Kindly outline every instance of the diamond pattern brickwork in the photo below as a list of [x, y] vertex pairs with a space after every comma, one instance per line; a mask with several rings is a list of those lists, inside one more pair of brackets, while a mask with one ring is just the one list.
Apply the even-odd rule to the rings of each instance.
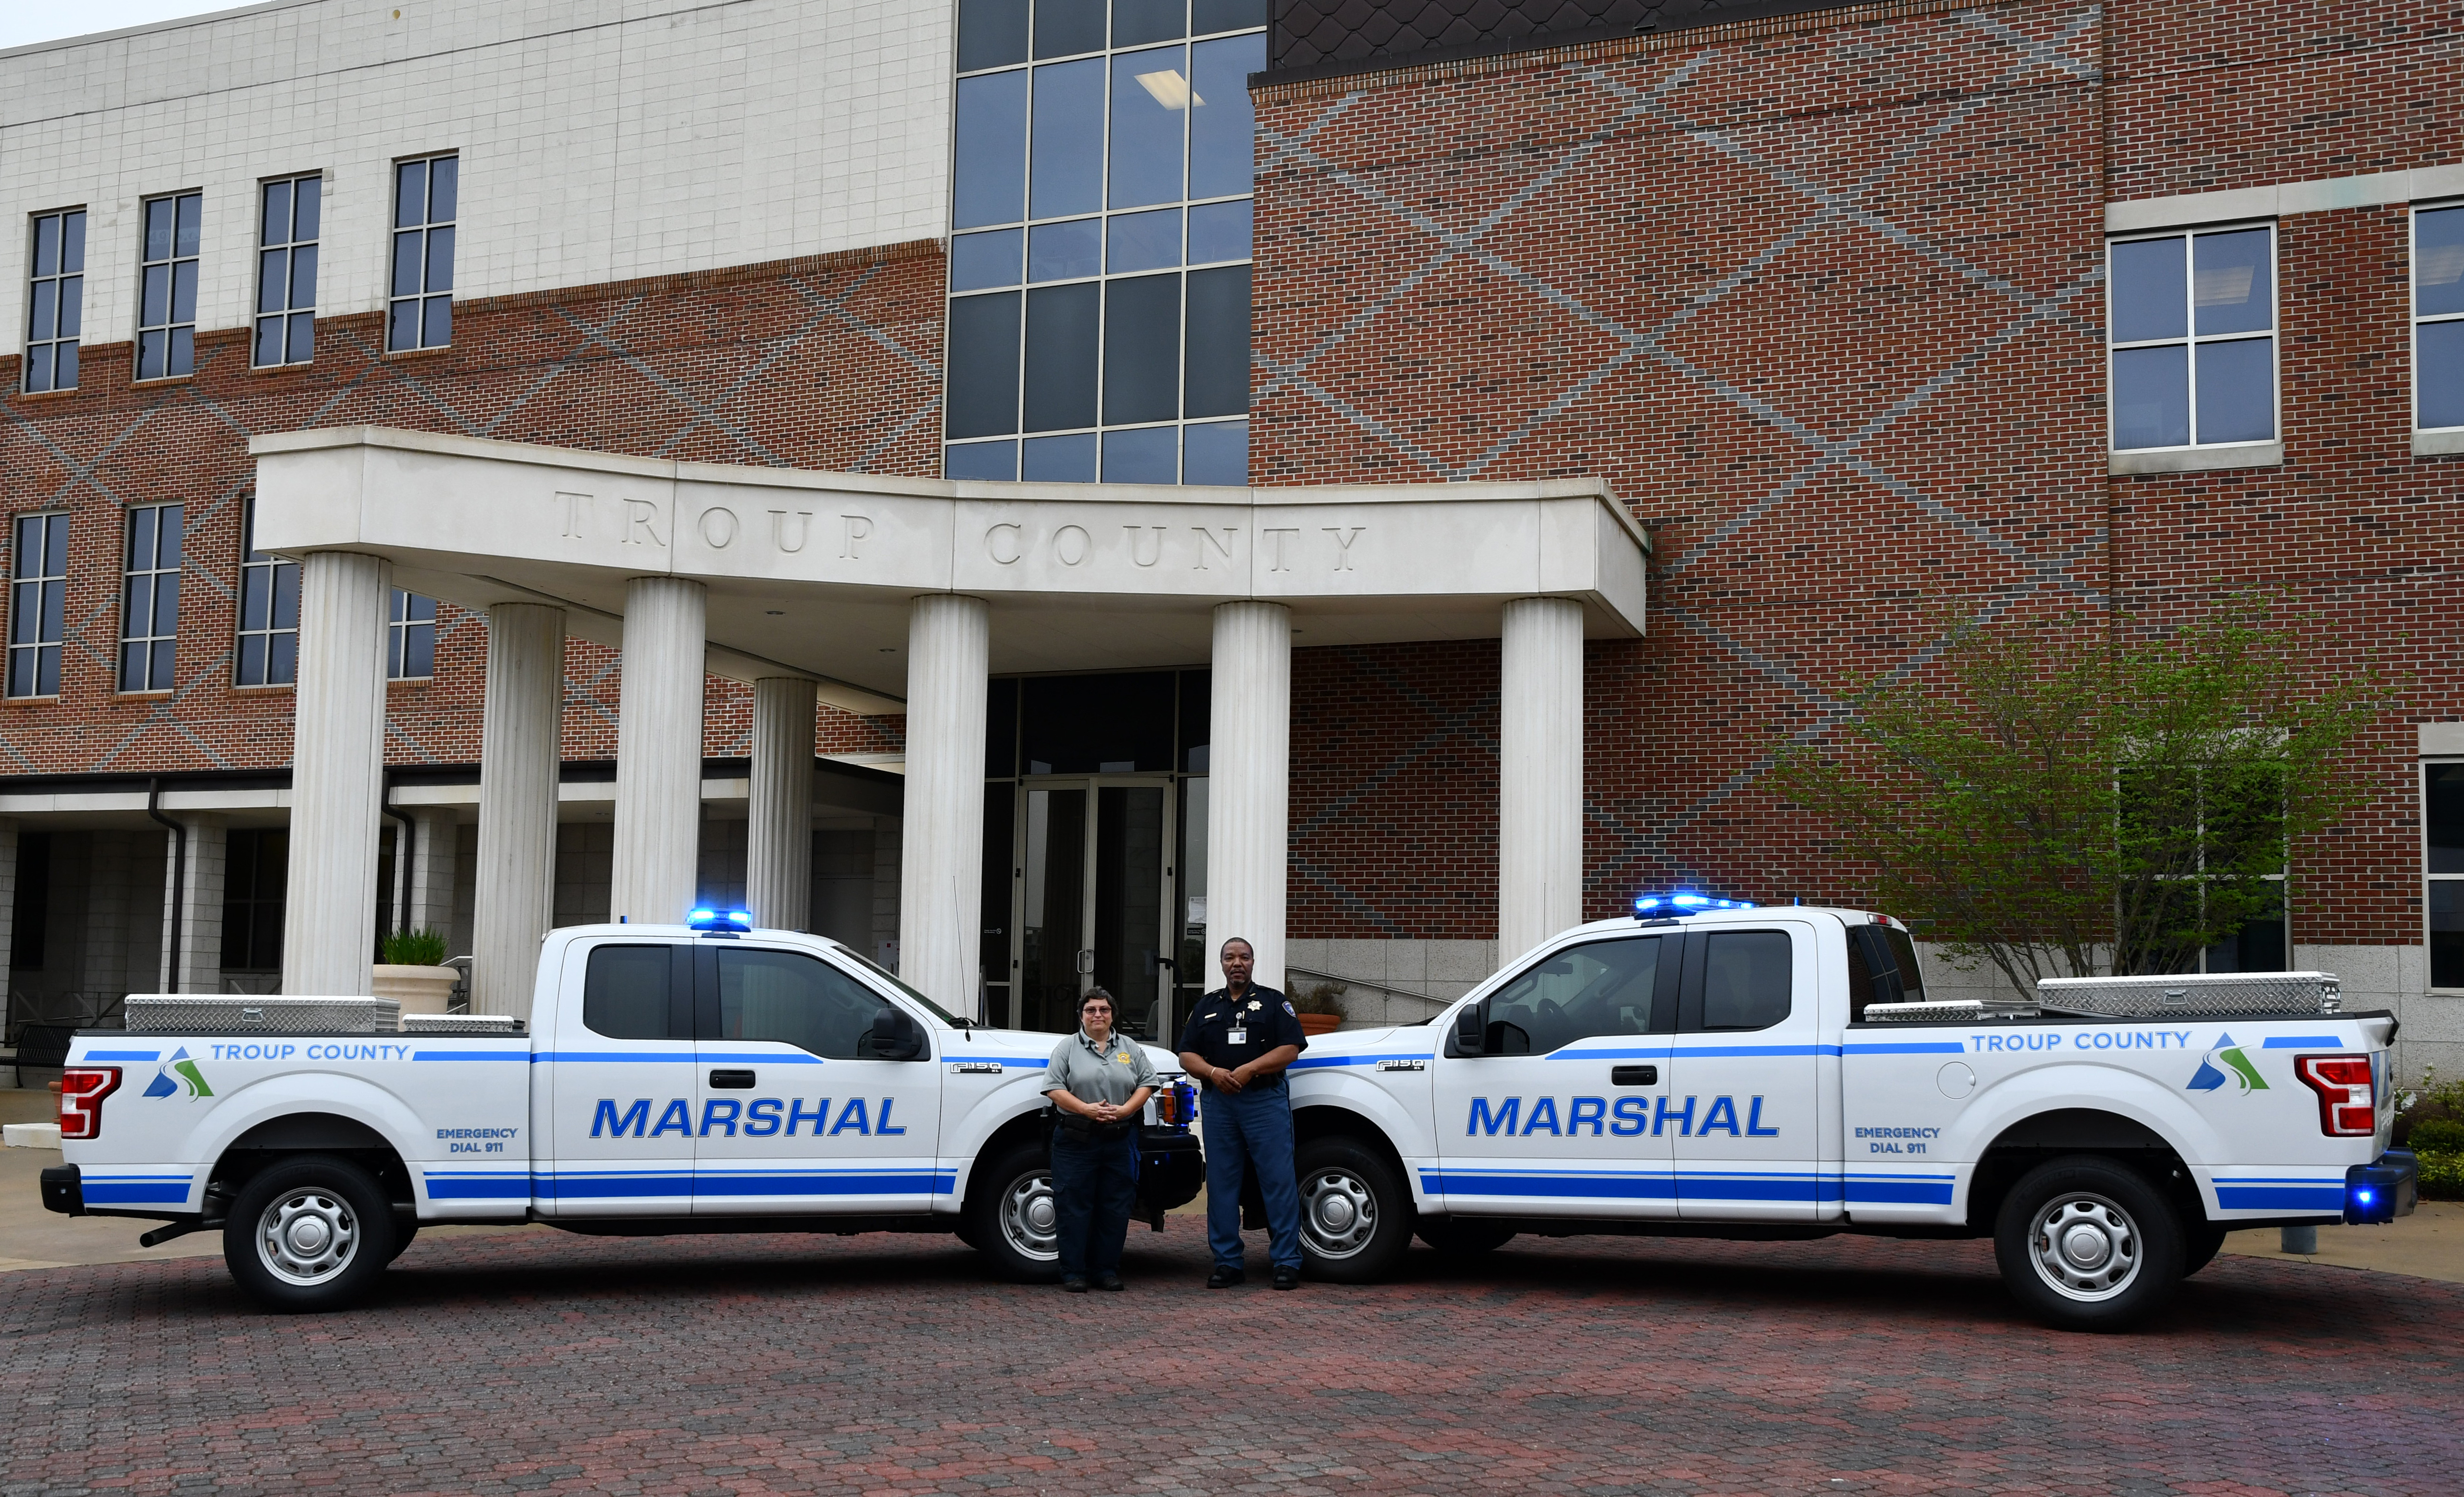
[[1787, 14], [1850, 4], [1859, 0], [1277, 0], [1269, 40], [1269, 78], [1409, 65], [1436, 59], [1492, 54]]

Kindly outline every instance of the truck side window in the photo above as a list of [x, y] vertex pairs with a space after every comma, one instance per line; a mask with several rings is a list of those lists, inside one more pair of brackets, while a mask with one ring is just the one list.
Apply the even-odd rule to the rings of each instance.
[[679, 1033], [671, 1021], [679, 1006], [671, 1003], [675, 965], [670, 945], [601, 945], [588, 953], [583, 1009], [583, 1025], [593, 1032], [606, 1038], [646, 1040], [693, 1039], [689, 1027]]
[[1703, 986], [1703, 1030], [1749, 1031], [1769, 1028], [1788, 1018], [1792, 1009], [1792, 944], [1790, 935], [1780, 931], [1713, 932], [1707, 939]]
[[1515, 979], [1489, 999], [1486, 1054], [1546, 1054], [1578, 1039], [1603, 1035], [1639, 1035], [1649, 1031], [1661, 944], [1658, 937], [1592, 943], [1560, 951]]
[[825, 1058], [867, 1058], [871, 1024], [886, 1001], [849, 976], [808, 955], [787, 951], [723, 947], [716, 953], [719, 994], [719, 1037], [727, 1040], [772, 1041], [794, 1045]]

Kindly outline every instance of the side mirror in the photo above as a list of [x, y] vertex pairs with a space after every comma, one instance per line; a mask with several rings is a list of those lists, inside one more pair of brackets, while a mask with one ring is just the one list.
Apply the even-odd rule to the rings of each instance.
[[869, 1032], [869, 1049], [876, 1057], [894, 1060], [913, 1060], [924, 1052], [924, 1037], [911, 1016], [892, 1007], [885, 1006], [876, 1012]]
[[1469, 1005], [1459, 1011], [1454, 1023], [1454, 1048], [1460, 1055], [1477, 1055], [1484, 1052], [1486, 1028], [1485, 1003]]

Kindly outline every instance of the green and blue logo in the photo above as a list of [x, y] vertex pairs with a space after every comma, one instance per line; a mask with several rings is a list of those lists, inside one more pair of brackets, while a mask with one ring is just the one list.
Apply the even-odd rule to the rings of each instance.
[[2213, 1092], [2223, 1088], [2230, 1079], [2241, 1096], [2268, 1089], [2268, 1084], [2241, 1048], [2235, 1045], [2228, 1032], [2220, 1035], [2215, 1047], [2207, 1052], [2194, 1074], [2187, 1084], [2187, 1090]]
[[173, 1096], [184, 1088], [191, 1099], [209, 1097], [215, 1095], [184, 1047], [176, 1051], [168, 1060], [158, 1065], [158, 1074], [142, 1095], [148, 1097], [164, 1097]]

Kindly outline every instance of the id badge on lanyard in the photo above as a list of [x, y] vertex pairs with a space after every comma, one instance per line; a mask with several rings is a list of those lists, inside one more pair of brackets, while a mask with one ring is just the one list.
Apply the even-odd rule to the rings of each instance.
[[1227, 1030], [1225, 1037], [1227, 1045], [1240, 1046], [1249, 1043], [1246, 1025]]

